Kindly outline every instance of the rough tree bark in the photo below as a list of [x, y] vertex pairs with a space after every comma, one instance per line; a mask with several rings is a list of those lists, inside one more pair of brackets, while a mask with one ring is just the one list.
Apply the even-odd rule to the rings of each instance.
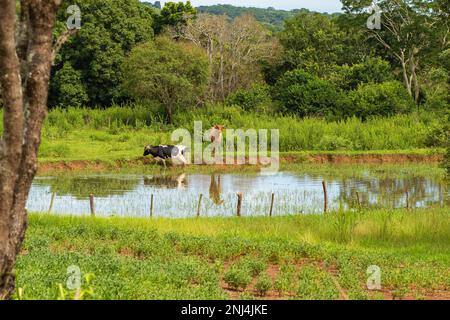
[[52, 33], [60, 0], [20, 0], [20, 19], [16, 24], [16, 0], [0, 0], [0, 81], [4, 103], [3, 121], [4, 125], [3, 135], [0, 140], [0, 300], [11, 298], [15, 288], [14, 266], [22, 244], [27, 226], [27, 213], [25, 209], [26, 202], [32, 181], [37, 171], [37, 155], [40, 142], [41, 130], [47, 109], [48, 85], [53, 54], [52, 41]]

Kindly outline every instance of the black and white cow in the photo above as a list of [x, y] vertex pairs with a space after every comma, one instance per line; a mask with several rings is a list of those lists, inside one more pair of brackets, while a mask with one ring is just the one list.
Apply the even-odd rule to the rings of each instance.
[[187, 165], [188, 163], [185, 156], [186, 147], [179, 145], [173, 146], [175, 145], [162, 145], [158, 146], [146, 146], [144, 150], [144, 156], [152, 155], [157, 161], [162, 161], [166, 168], [166, 160], [172, 160], [173, 164], [178, 164]]

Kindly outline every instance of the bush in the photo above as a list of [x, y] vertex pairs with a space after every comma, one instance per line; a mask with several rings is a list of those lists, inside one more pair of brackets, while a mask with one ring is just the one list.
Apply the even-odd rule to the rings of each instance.
[[259, 276], [255, 285], [255, 288], [257, 292], [260, 296], [265, 296], [268, 291], [272, 288], [272, 279], [266, 274], [262, 274], [264, 275]]
[[374, 58], [368, 57], [363, 62], [349, 66], [346, 65], [342, 66], [336, 66], [334, 72], [331, 73], [330, 80], [338, 87], [344, 90], [352, 90], [357, 89], [358, 86], [362, 84], [373, 83], [381, 83], [393, 80], [393, 76], [389, 62], [386, 61], [380, 58]]
[[423, 73], [421, 79], [423, 84], [422, 88], [424, 92], [424, 100], [423, 106], [426, 110], [430, 110], [440, 112], [444, 111], [445, 113], [446, 108], [450, 101], [449, 88], [449, 76], [447, 71], [443, 68], [432, 68]]
[[379, 84], [367, 84], [361, 85], [355, 90], [350, 93], [351, 108], [348, 115], [350, 116], [354, 115], [362, 119], [366, 119], [371, 116], [389, 116], [401, 113], [411, 112], [414, 106], [414, 102], [402, 84], [397, 81], [390, 81]]
[[243, 259], [245, 260], [241, 261], [241, 264], [251, 272], [252, 276], [257, 276], [267, 268], [267, 264], [262, 260], [254, 258], [251, 258], [247, 259]]
[[351, 141], [350, 140], [343, 137], [336, 136], [332, 135], [325, 135], [320, 141], [318, 145], [316, 145], [315, 149], [318, 150], [328, 151], [343, 150], [353, 150], [353, 145]]
[[345, 98], [341, 91], [337, 90], [333, 84], [317, 77], [302, 70], [297, 69], [286, 73], [275, 85], [273, 94], [275, 99], [281, 103], [285, 107], [287, 111], [293, 112], [301, 117], [310, 116], [328, 116], [338, 114], [341, 110], [346, 108]]
[[447, 123], [446, 138], [446, 142], [447, 152], [444, 159], [444, 166], [447, 170], [447, 173], [449, 177], [450, 175], [450, 128], [449, 130], [450, 122], [450, 109], [447, 105]]
[[245, 289], [250, 282], [251, 281], [251, 277], [248, 271], [244, 268], [245, 269], [240, 269], [235, 267], [231, 267], [224, 275], [224, 281], [232, 288], [236, 290], [240, 289]]
[[227, 98], [226, 103], [228, 105], [237, 105], [241, 107], [245, 110], [255, 110], [263, 108], [268, 106], [271, 104], [270, 87], [266, 84], [255, 84], [252, 88], [248, 89], [241, 89], [232, 94]]
[[81, 72], [76, 70], [67, 61], [60, 70], [58, 70], [52, 79], [50, 90], [50, 99], [49, 103], [51, 106], [70, 107], [80, 107], [84, 105], [88, 102], [88, 96], [81, 80]]
[[444, 147], [447, 145], [448, 133], [449, 128], [448, 124], [438, 123], [434, 123], [429, 126], [428, 133], [426, 137], [425, 142], [426, 147], [432, 148], [435, 147]]

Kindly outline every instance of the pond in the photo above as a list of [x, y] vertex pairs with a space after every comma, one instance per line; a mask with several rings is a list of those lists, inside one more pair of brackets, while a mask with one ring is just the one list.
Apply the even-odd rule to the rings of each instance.
[[146, 217], [150, 216], [151, 194], [154, 200], [152, 213], [154, 217], [196, 217], [200, 194], [203, 195], [200, 210], [200, 216], [236, 216], [237, 192], [243, 193], [241, 216], [258, 216], [269, 215], [272, 193], [274, 193], [273, 215], [312, 214], [324, 213], [324, 195], [322, 181], [326, 180], [329, 210], [350, 210], [360, 207], [380, 208], [423, 207], [449, 204], [450, 200], [448, 185], [439, 176], [415, 174], [413, 170], [406, 174], [379, 176], [363, 170], [360, 174], [347, 176], [341, 175], [332, 178], [315, 173], [280, 172], [274, 175], [229, 173], [223, 174], [194, 174], [186, 173], [173, 176], [166, 175], [108, 174], [77, 174], [37, 177], [34, 181], [27, 205], [28, 210], [34, 212], [48, 212], [53, 193], [55, 195], [51, 213], [56, 214], [90, 215], [89, 195], [94, 194], [95, 211], [97, 216], [115, 216]]

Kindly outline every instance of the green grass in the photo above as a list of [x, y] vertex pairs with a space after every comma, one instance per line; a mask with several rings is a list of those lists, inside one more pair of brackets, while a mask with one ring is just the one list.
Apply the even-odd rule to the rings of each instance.
[[176, 113], [174, 125], [167, 125], [162, 121], [163, 117], [153, 111], [151, 107], [138, 105], [133, 107], [121, 107], [117, 106], [105, 109], [84, 109], [80, 108], [56, 109], [49, 112], [44, 126], [40, 157], [41, 162], [84, 160], [109, 162], [119, 160], [130, 160], [138, 158], [142, 155], [144, 146], [148, 144], [169, 144], [172, 131], [178, 128], [186, 128], [192, 132], [194, 121], [203, 121], [203, 130], [209, 129], [212, 125], [221, 123], [230, 129], [280, 129], [280, 151], [285, 154], [307, 155], [320, 153], [339, 154], [419, 154], [442, 153], [443, 142], [436, 138], [442, 122], [439, 116], [428, 113], [416, 113], [385, 118], [373, 118], [364, 122], [355, 118], [339, 121], [328, 121], [324, 119], [312, 118], [301, 119], [293, 116], [270, 115], [244, 112], [237, 107], [211, 106], [202, 109], [190, 110]]
[[[273, 218], [155, 219], [137, 219], [60, 217], [34, 214], [30, 216], [30, 224], [25, 243], [17, 265], [17, 287], [21, 288], [19, 297], [25, 299], [74, 298], [74, 293], [64, 288], [67, 278], [67, 266], [78, 265], [86, 277], [82, 283], [84, 298], [93, 299], [227, 299], [231, 298], [336, 299], [347, 297], [351, 299], [375, 299], [389, 297], [422, 299], [439, 293], [448, 295], [450, 288], [450, 208], [434, 208], [425, 210], [386, 210], [285, 217]], [[383, 292], [373, 292], [366, 289], [367, 269], [371, 264], [381, 267]]]

